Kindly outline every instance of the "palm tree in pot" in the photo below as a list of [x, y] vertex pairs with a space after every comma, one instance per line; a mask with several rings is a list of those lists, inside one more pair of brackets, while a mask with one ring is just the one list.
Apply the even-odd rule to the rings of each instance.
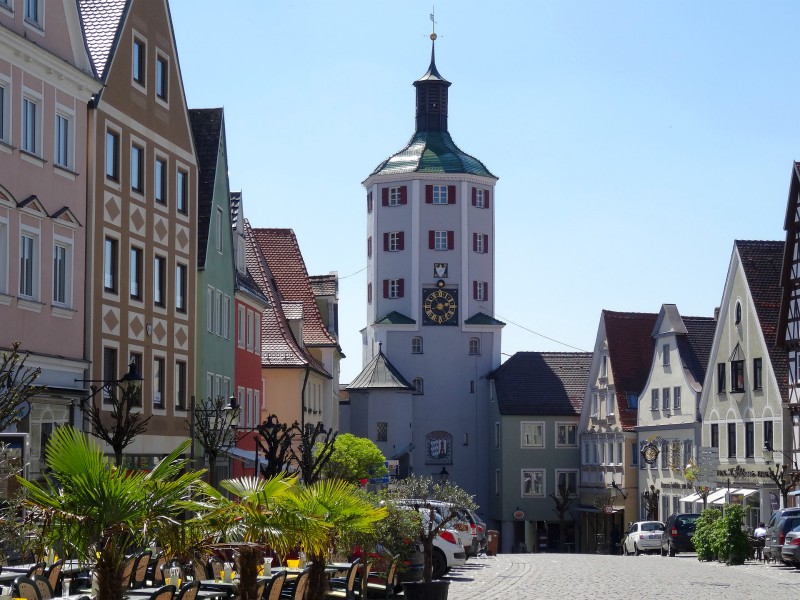
[[458, 518], [459, 509], [468, 509], [473, 510], [477, 508], [472, 496], [454, 483], [445, 480], [434, 481], [432, 477], [422, 477], [412, 476], [396, 483], [387, 495], [389, 501], [409, 506], [420, 512], [422, 517], [417, 528], [417, 539], [423, 547], [424, 562], [422, 582], [411, 582], [402, 584], [407, 598], [446, 598], [449, 582], [443, 581], [433, 582], [433, 546], [436, 536], [453, 525]]

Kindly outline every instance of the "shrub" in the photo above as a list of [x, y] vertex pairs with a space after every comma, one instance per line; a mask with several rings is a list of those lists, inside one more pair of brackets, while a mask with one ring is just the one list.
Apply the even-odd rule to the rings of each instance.
[[696, 522], [696, 529], [693, 538], [694, 547], [697, 553], [698, 560], [703, 561], [709, 561], [713, 560], [717, 557], [716, 538], [717, 521], [721, 518], [722, 514], [720, 510], [716, 509], [705, 509]]
[[727, 504], [721, 522], [722, 532], [725, 539], [725, 549], [727, 552], [720, 553], [720, 557], [727, 557], [727, 563], [731, 565], [740, 565], [744, 563], [749, 553], [749, 543], [747, 535], [743, 529], [744, 514], [744, 510], [742, 506], [733, 504]]
[[726, 504], [723, 512], [718, 509], [705, 509], [697, 521], [693, 542], [698, 556], [698, 560], [709, 561], [716, 558], [723, 559], [730, 565], [736, 565], [743, 564], [749, 553], [749, 544], [747, 536], [742, 528], [744, 516], [744, 510], [740, 505]]

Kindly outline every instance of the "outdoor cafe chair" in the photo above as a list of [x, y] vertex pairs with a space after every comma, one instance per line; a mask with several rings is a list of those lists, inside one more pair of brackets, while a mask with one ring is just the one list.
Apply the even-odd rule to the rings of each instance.
[[304, 570], [294, 581], [292, 588], [284, 588], [280, 597], [285, 599], [296, 600], [305, 600], [305, 597], [309, 582], [309, 577], [310, 573], [309, 570]]
[[46, 567], [46, 562], [38, 562], [31, 567], [26, 574], [27, 578], [32, 578], [36, 575], [43, 575]]
[[281, 571], [274, 574], [270, 580], [264, 592], [263, 600], [279, 600], [280, 598], [287, 575], [285, 571]]
[[382, 573], [375, 573], [367, 578], [366, 598], [381, 598], [387, 600], [394, 595], [394, 588], [397, 571], [399, 563], [399, 557], [393, 557], [386, 572]]
[[222, 573], [224, 565], [223, 562], [216, 558], [212, 557], [208, 561], [206, 570], [209, 576], [216, 581], [221, 580], [222, 578]]
[[191, 571], [193, 579], [200, 581], [208, 579], [208, 575], [205, 566], [198, 560], [192, 560], [189, 566], [189, 570]]
[[145, 587], [146, 583], [148, 569], [152, 555], [151, 550], [145, 550], [135, 557], [131, 581], [131, 587], [136, 588]]
[[49, 582], [48, 578], [43, 575], [35, 575], [32, 579], [37, 587], [41, 600], [48, 600], [54, 596], [54, 591]]
[[148, 600], [173, 600], [176, 590], [176, 586], [169, 584], [171, 585], [164, 585], [157, 589], [150, 595]]
[[64, 559], [60, 559], [55, 562], [49, 567], [45, 569], [44, 575], [47, 577], [54, 594], [58, 592], [58, 587], [61, 574], [65, 561]]
[[136, 560], [136, 556], [132, 556], [127, 558], [123, 564], [122, 581], [122, 585], [124, 589], [130, 588], [134, 568]]
[[23, 575], [14, 579], [12, 586], [13, 590], [11, 595], [15, 598], [23, 598], [26, 600], [42, 600], [37, 586], [33, 579]]
[[175, 597], [175, 600], [195, 600], [200, 589], [200, 580], [195, 579], [194, 581], [183, 584]]
[[164, 584], [163, 574], [162, 570], [162, 566], [166, 564], [166, 555], [161, 551], [157, 556], [154, 564], [150, 578], [153, 587], [157, 587]]
[[339, 578], [330, 580], [331, 589], [325, 595], [330, 598], [337, 598], [351, 599], [355, 598], [355, 591], [356, 581], [360, 564], [357, 558], [351, 565], [345, 578]]

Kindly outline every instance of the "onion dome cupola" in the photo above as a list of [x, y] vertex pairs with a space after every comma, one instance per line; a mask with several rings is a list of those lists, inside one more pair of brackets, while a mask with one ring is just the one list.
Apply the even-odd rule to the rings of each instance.
[[417, 173], [447, 173], [468, 174], [496, 178], [481, 161], [459, 149], [452, 139], [448, 131], [448, 96], [451, 83], [440, 74], [435, 64], [435, 41], [432, 41], [431, 62], [427, 72], [413, 84], [416, 89], [416, 129], [407, 146], [378, 165], [370, 176], [389, 174]]

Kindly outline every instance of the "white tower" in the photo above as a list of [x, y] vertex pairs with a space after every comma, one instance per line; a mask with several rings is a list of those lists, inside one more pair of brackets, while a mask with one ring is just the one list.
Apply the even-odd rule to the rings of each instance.
[[[478, 160], [458, 149], [448, 131], [448, 89], [451, 84], [438, 73], [432, 48], [430, 68], [416, 83], [416, 129], [407, 146], [380, 164], [363, 183], [367, 191], [368, 325], [363, 331], [365, 372], [350, 385], [353, 423], [361, 422], [364, 430], [357, 433], [372, 438], [389, 458], [396, 457], [411, 472], [420, 475], [445, 475], [475, 495], [479, 503], [488, 508], [489, 385], [485, 375], [500, 365], [500, 335], [503, 324], [494, 318], [494, 189], [497, 178]], [[395, 391], [389, 400], [387, 388], [375, 374], [375, 357], [381, 350], [389, 364], [415, 389], [411, 395]]]

